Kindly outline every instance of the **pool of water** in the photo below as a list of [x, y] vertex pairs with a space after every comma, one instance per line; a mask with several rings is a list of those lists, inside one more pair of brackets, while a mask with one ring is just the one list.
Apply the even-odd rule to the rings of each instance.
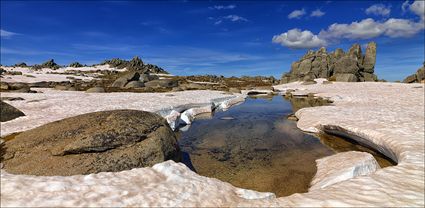
[[287, 100], [282, 96], [276, 96], [265, 98], [248, 98], [245, 102], [226, 111], [217, 112], [212, 116], [199, 117], [195, 120], [187, 131], [180, 131], [179, 143], [183, 156], [181, 161], [198, 174], [219, 179], [230, 183], [238, 187], [274, 193], [278, 196], [286, 196], [295, 193], [307, 192], [311, 181], [316, 172], [316, 164], [315, 160], [327, 156], [343, 151], [359, 149], [348, 141], [341, 139], [338, 144], [332, 146], [326, 145], [330, 137], [324, 142], [317, 137], [304, 133], [297, 128], [295, 121], [288, 120], [287, 116], [300, 108], [326, 104], [324, 100], [301, 98]]

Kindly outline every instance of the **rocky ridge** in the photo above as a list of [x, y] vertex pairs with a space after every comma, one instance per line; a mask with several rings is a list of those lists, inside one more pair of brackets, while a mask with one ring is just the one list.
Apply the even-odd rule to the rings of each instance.
[[375, 42], [369, 42], [365, 53], [363, 56], [360, 44], [354, 44], [347, 53], [339, 48], [329, 54], [324, 46], [316, 51], [309, 50], [300, 60], [292, 63], [290, 72], [283, 74], [280, 83], [282, 84], [297, 81], [308, 81], [317, 78], [326, 78], [333, 81], [354, 82], [375, 81], [379, 80], [374, 73], [374, 69], [376, 61], [376, 51], [377, 47]]

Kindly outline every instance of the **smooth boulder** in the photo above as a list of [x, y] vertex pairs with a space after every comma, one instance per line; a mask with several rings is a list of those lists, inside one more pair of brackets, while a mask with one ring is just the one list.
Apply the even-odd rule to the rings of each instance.
[[157, 114], [143, 111], [129, 110], [115, 110], [90, 113], [77, 116], [46, 124], [18, 135], [13, 139], [5, 143], [4, 167], [7, 172], [17, 174], [42, 175], [58, 175], [62, 176], [103, 172], [114, 172], [149, 166], [171, 159], [178, 159], [178, 148], [176, 136], [164, 118]]
[[146, 88], [147, 87], [151, 87], [153, 88], [158, 87], [162, 87], [171, 88], [176, 87], [178, 86], [178, 82], [176, 80], [168, 79], [159, 79], [157, 80], [153, 80], [145, 83]]

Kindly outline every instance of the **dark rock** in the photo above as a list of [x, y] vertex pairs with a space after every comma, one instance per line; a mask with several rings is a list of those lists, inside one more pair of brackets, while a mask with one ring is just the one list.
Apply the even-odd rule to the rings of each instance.
[[15, 101], [26, 100], [24, 98], [18, 97], [0, 97], [0, 100], [5, 101], [5, 100], [8, 101]]
[[140, 74], [137, 72], [131, 71], [133, 72], [128, 72], [121, 76], [116, 80], [114, 82], [112, 85], [112, 87], [119, 87], [121, 88], [125, 86], [128, 82], [133, 81], [138, 81], [140, 77]]
[[85, 114], [50, 123], [22, 133], [18, 135], [12, 140], [5, 143], [6, 154], [4, 158], [11, 158], [4, 161], [4, 167], [7, 172], [15, 174], [42, 175], [68, 175], [87, 174], [103, 172], [115, 172], [149, 166], [171, 159], [178, 159], [178, 148], [176, 136], [169, 126], [166, 120], [159, 115], [150, 112], [131, 110], [114, 110]]
[[22, 62], [18, 63], [12, 66], [15, 67], [23, 67], [21, 68], [25, 67], [28, 67], [26, 63]]
[[0, 122], [5, 122], [11, 120], [12, 120], [21, 116], [25, 116], [25, 114], [16, 108], [7, 103], [0, 101]]
[[28, 83], [29, 88], [30, 87], [39, 88], [48, 88], [50, 87], [50, 83], [49, 82], [41, 81], [43, 82]]

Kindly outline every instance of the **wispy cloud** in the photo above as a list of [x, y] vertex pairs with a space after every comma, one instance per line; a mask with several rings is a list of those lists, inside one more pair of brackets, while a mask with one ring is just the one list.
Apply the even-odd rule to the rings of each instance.
[[6, 39], [16, 35], [20, 35], [17, 33], [16, 33], [8, 31], [1, 29], [0, 30], [0, 37], [2, 38], [6, 38]]
[[230, 5], [215, 5], [211, 7], [209, 7], [209, 9], [218, 10], [226, 10], [235, 9], [236, 7], [236, 5], [232, 5], [234, 4]]
[[326, 12], [324, 12], [319, 9], [315, 9], [317, 10], [312, 11], [310, 15], [312, 17], [320, 17], [326, 14], [324, 13]]
[[295, 10], [291, 12], [288, 16], [289, 19], [293, 19], [295, 18], [299, 19], [300, 18], [304, 15], [306, 14], [306, 12], [304, 8], [300, 10]]
[[248, 22], [248, 19], [245, 18], [241, 16], [232, 14], [233, 15], [229, 15], [216, 18], [212, 17], [210, 17], [207, 19], [214, 20], [214, 24], [217, 25], [218, 25], [224, 22], [224, 21], [237, 22]]
[[68, 56], [72, 56], [72, 54], [64, 52], [51, 51], [43, 50], [37, 50], [25, 48], [16, 49], [1, 47], [0, 50], [1, 54], [6, 54], [21, 55], [25, 56], [42, 55], [53, 55]]
[[379, 16], [389, 16], [391, 12], [391, 6], [387, 6], [383, 4], [374, 4], [366, 9], [365, 12], [366, 14], [371, 15], [371, 14]]

